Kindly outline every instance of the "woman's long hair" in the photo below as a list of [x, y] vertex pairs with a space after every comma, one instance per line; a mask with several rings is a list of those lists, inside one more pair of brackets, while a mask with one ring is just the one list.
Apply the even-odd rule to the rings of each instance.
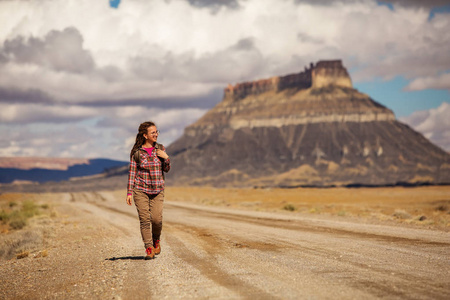
[[135, 143], [130, 153], [130, 160], [131, 160], [135, 152], [136, 151], [145, 144], [146, 138], [145, 140], [144, 134], [148, 134], [148, 128], [152, 126], [156, 126], [154, 122], [149, 121], [147, 122], [141, 123], [138, 130], [138, 135], [137, 133]]

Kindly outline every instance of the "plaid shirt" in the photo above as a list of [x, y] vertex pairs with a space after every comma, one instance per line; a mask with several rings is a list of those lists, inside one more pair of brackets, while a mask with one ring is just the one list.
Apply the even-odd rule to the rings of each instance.
[[[150, 156], [143, 148], [139, 148], [140, 160], [139, 166], [133, 158], [131, 158], [129, 170], [127, 194], [132, 194], [133, 190], [136, 189], [149, 194], [157, 194], [164, 190], [164, 177], [163, 172], [167, 173], [170, 169], [170, 158], [165, 160], [160, 158], [156, 155], [156, 148], [153, 149]], [[161, 146], [161, 150], [165, 151], [164, 146]]]

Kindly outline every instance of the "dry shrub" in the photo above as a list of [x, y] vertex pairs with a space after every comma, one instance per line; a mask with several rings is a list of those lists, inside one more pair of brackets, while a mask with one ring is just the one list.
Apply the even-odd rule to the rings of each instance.
[[394, 211], [393, 216], [399, 219], [411, 219], [412, 217], [411, 215], [404, 210], [395, 210], [395, 213]]
[[28, 251], [24, 251], [16, 255], [16, 257], [17, 259], [21, 259], [29, 256], [29, 252]]
[[21, 229], [26, 226], [27, 222], [26, 223], [26, 219], [22, 218], [18, 219], [16, 219], [10, 222], [9, 223], [10, 228], [16, 230]]
[[41, 256], [43, 257], [47, 257], [48, 255], [48, 251], [47, 250], [43, 250], [42, 252], [41, 250]]
[[440, 205], [437, 207], [436, 208], [437, 211], [446, 212], [448, 210], [448, 206], [445, 204], [441, 204], [443, 205]]
[[284, 210], [291, 211], [295, 211], [296, 209], [296, 207], [294, 205], [290, 204], [286, 204], [283, 208]]
[[43, 250], [41, 251], [34, 256], [34, 258], [46, 257], [48, 256], [48, 252], [47, 250]]
[[[0, 212], [0, 221], [4, 224], [9, 225], [9, 228], [13, 230], [19, 230], [23, 228], [27, 225], [27, 219], [28, 219], [40, 214], [39, 206], [30, 200], [25, 200], [20, 207], [16, 202], [10, 201], [8, 207], [4, 207]], [[45, 204], [40, 207], [45, 209]]]
[[414, 218], [414, 219], [418, 221], [423, 221], [427, 219], [428, 218], [424, 215], [421, 215]]
[[28, 251], [32, 251], [38, 249], [42, 247], [43, 240], [41, 232], [36, 230], [32, 231], [28, 230], [29, 231], [17, 231], [7, 235], [0, 236], [0, 259], [10, 259], [16, 256], [16, 254]]

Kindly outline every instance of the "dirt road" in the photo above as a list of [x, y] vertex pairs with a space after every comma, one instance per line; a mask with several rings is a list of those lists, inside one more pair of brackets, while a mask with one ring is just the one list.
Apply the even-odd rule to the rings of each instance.
[[412, 228], [406, 226], [376, 225], [345, 218], [336, 218], [288, 213], [274, 213], [236, 210], [219, 207], [209, 207], [166, 200], [161, 254], [151, 261], [143, 260], [144, 250], [140, 236], [137, 215], [134, 207], [126, 206], [123, 199], [112, 193], [61, 194], [57, 207], [58, 217], [37, 222], [36, 228], [41, 228], [45, 247], [48, 251], [46, 258], [33, 254], [26, 258], [0, 261], [1, 274], [0, 299], [24, 298], [107, 299], [167, 298], [278, 299], [363, 299], [378, 298], [401, 299], [450, 299], [450, 233], [442, 231]]

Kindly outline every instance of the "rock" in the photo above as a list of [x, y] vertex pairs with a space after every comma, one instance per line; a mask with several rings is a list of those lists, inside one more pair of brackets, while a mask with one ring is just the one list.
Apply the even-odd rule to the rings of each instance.
[[[223, 100], [196, 122], [185, 129], [184, 135], [169, 146], [168, 151], [174, 166], [166, 178], [170, 183], [223, 186], [283, 186], [287, 187], [304, 186], [325, 186], [419, 184], [438, 184], [450, 182], [450, 155], [430, 142], [422, 135], [396, 119], [392, 111], [352, 87], [350, 76], [340, 60], [314, 63], [300, 73], [232, 85], [225, 88]], [[306, 166], [309, 173], [303, 172]]]

